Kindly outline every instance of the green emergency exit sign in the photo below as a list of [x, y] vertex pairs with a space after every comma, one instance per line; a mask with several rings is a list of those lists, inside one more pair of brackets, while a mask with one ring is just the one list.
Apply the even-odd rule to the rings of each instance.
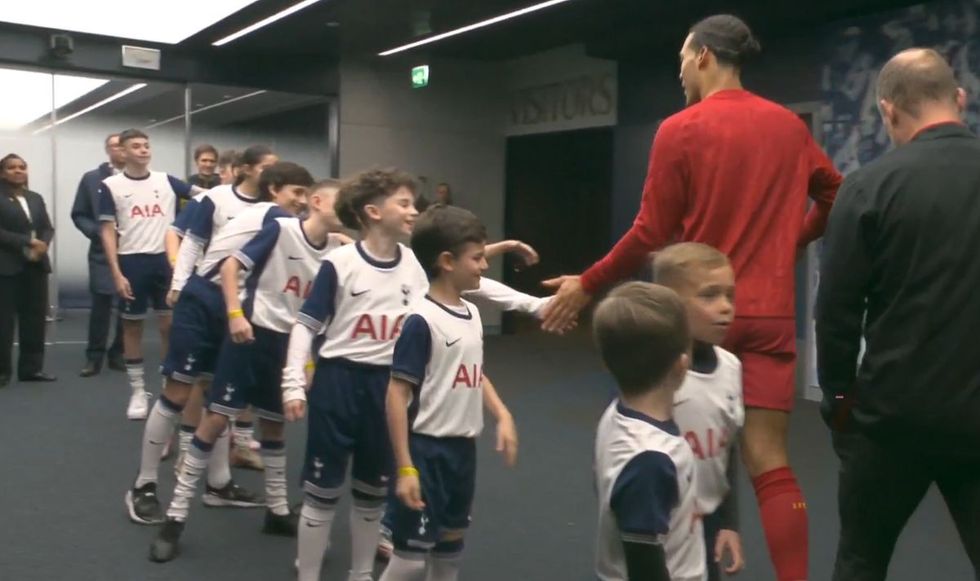
[[423, 65], [412, 68], [412, 88], [422, 88], [427, 86], [429, 82], [429, 65]]

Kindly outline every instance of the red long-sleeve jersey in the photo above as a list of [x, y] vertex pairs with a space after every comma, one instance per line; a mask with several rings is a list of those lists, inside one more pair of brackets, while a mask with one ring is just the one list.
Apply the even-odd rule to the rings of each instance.
[[[726, 90], [715, 94], [663, 121], [652, 146], [640, 209], [630, 230], [605, 257], [588, 269], [581, 278], [585, 290], [592, 294], [638, 271], [650, 252], [673, 242], [694, 241], [712, 245], [730, 256], [736, 275], [736, 314], [751, 317], [792, 317], [794, 313], [794, 266], [797, 249], [820, 237], [842, 178], [816, 143], [804, 123], [790, 110], [744, 90]], [[806, 212], [808, 195], [816, 203]]]

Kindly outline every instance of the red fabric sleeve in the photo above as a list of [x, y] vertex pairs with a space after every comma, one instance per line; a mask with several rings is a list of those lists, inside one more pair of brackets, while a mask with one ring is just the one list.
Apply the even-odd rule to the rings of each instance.
[[808, 137], [808, 146], [810, 162], [810, 175], [808, 187], [808, 194], [815, 202], [805, 217], [804, 225], [800, 235], [798, 245], [802, 247], [821, 237], [826, 227], [830, 211], [843, 178], [823, 151], [812, 139]]
[[659, 128], [651, 148], [648, 169], [639, 210], [632, 227], [605, 257], [591, 266], [582, 276], [581, 281], [586, 292], [594, 294], [613, 284], [634, 274], [640, 269], [650, 252], [660, 248], [670, 241], [679, 228], [687, 204], [689, 183], [687, 162], [683, 147], [684, 141], [679, 124], [668, 119]]

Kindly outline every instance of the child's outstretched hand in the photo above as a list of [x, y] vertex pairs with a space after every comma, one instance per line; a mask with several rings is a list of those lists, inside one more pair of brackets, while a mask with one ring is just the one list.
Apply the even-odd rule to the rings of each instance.
[[498, 421], [496, 451], [503, 455], [505, 462], [508, 467], [512, 467], [516, 465], [518, 450], [518, 436], [516, 426], [512, 417], [505, 417]]
[[399, 474], [396, 487], [396, 495], [403, 504], [410, 509], [417, 511], [421, 511], [426, 507], [422, 499], [419, 478], [417, 474]]
[[714, 551], [714, 556], [715, 562], [722, 564], [726, 551], [730, 556], [731, 563], [724, 569], [726, 574], [730, 575], [737, 573], [745, 567], [744, 559], [739, 532], [723, 529], [719, 531], [716, 541]]

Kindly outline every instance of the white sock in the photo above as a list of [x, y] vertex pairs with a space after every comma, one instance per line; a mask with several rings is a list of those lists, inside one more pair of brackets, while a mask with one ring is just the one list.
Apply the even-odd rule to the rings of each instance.
[[407, 553], [395, 552], [391, 557], [388, 564], [379, 580], [380, 581], [421, 581], [425, 578], [426, 568], [426, 564], [425, 555], [421, 553]]
[[185, 454], [194, 436], [196, 428], [191, 426], [180, 425], [178, 448], [179, 453]]
[[[272, 513], [282, 516], [289, 514], [286, 475], [286, 454], [283, 442], [270, 442], [262, 441], [261, 455], [265, 466], [264, 478], [265, 482], [266, 502], [267, 506]], [[273, 448], [273, 444], [279, 446]]]
[[239, 447], [248, 448], [253, 435], [254, 424], [249, 422], [243, 423], [239, 422], [236, 420], [234, 424], [233, 433], [234, 441], [235, 445]]
[[177, 480], [172, 501], [167, 511], [167, 518], [183, 522], [187, 520], [190, 503], [196, 492], [198, 483], [202, 474], [207, 467], [212, 447], [199, 440], [195, 440], [188, 449]]
[[350, 512], [350, 524], [352, 539], [352, 548], [351, 569], [349, 574], [348, 581], [371, 581], [375, 557], [380, 536], [380, 520], [384, 508], [383, 501], [364, 506], [355, 499]]
[[229, 447], [230, 431], [227, 427], [215, 441], [208, 467], [207, 476], [208, 486], [214, 489], [222, 489], [232, 480], [229, 461]]
[[162, 396], [156, 400], [146, 422], [143, 435], [140, 470], [133, 488], [139, 488], [148, 483], [155, 483], [163, 449], [174, 433], [180, 414], [180, 408]]
[[335, 506], [318, 503], [314, 504], [307, 500], [302, 506], [298, 531], [298, 577], [297, 581], [320, 581], [320, 574], [324, 555], [330, 549], [330, 537], [332, 525], [335, 515]]
[[429, 557], [426, 581], [456, 581], [459, 575], [461, 559], [461, 553], [449, 554], [449, 555], [432, 552]]
[[133, 393], [144, 392], [145, 390], [143, 359], [137, 359], [135, 360], [127, 360], [126, 365], [126, 370], [129, 381]]

